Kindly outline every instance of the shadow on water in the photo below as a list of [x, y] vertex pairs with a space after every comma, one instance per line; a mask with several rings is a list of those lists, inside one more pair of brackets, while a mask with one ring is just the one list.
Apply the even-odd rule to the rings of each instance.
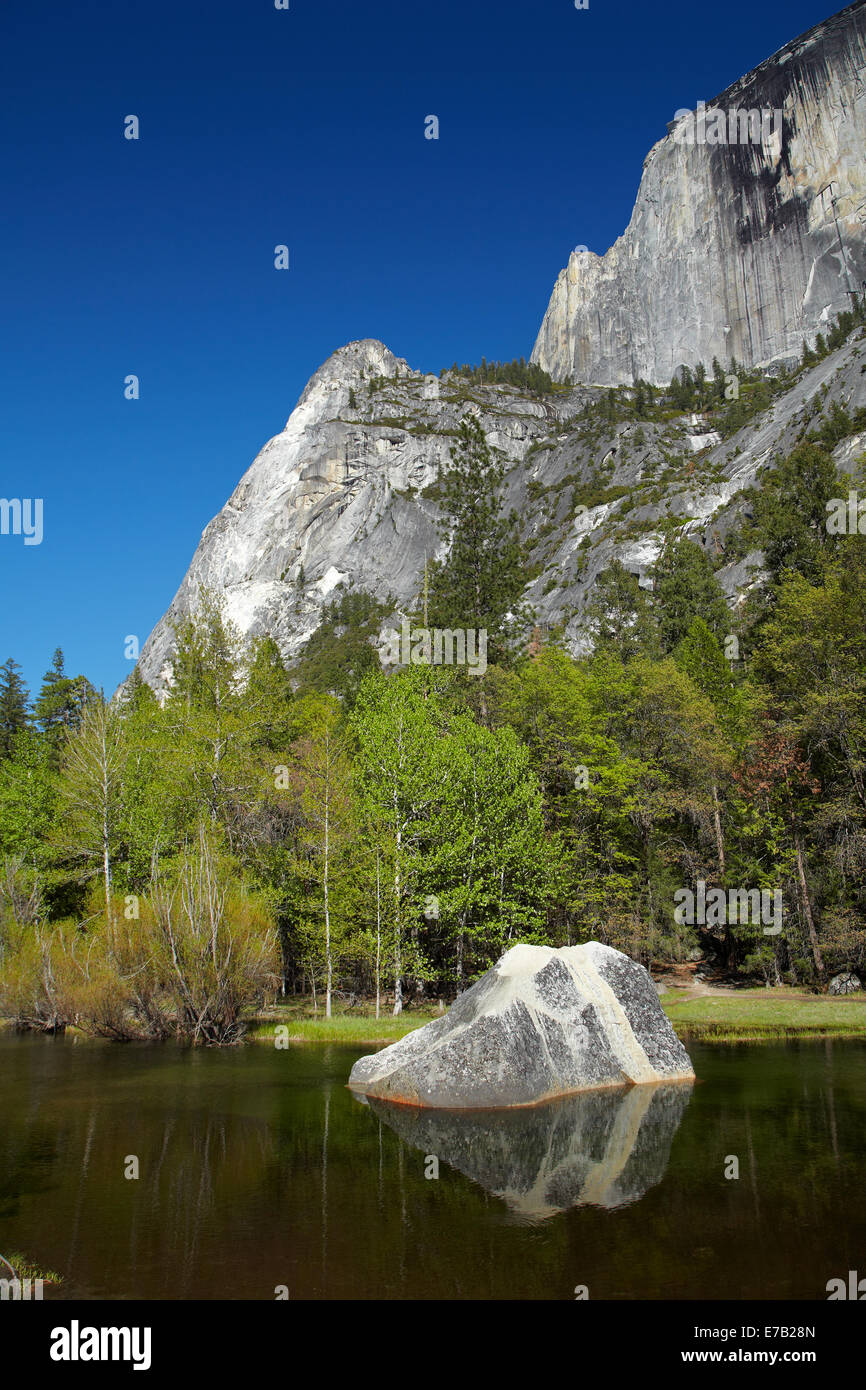
[[407, 1144], [441, 1160], [505, 1202], [514, 1213], [531, 1221], [542, 1221], [573, 1207], [592, 1205], [612, 1209], [633, 1203], [664, 1178], [672, 1142], [692, 1093], [690, 1082], [588, 1092], [525, 1108], [480, 1111], [423, 1109], [357, 1096]]

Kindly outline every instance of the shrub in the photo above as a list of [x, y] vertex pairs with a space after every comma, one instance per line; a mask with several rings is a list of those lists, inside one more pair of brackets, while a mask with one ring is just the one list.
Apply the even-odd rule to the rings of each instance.
[[243, 1031], [241, 1016], [243, 1008], [261, 1003], [268, 989], [275, 988], [278, 966], [276, 935], [268, 913], [253, 896], [239, 891], [230, 880], [204, 830], [200, 830], [196, 850], [186, 853], [175, 880], [155, 876], [152, 893], [154, 956], [172, 1002], [177, 1032], [194, 1042], [227, 1043], [236, 1041]]

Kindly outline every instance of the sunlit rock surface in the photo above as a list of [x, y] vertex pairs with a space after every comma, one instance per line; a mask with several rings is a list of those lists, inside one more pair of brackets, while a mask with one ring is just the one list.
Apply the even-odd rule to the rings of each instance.
[[843, 309], [866, 276], [863, 206], [866, 201], [866, 6], [861, 0], [795, 40], [705, 105], [724, 111], [781, 110], [780, 129], [759, 143], [686, 143], [682, 119], [660, 140], [647, 155], [633, 213], [626, 231], [604, 255], [575, 250], [557, 280], [531, 357], [558, 379], [614, 385], [642, 378], [665, 384], [680, 365], [736, 360], [751, 366], [798, 354], [804, 336], [811, 341]]
[[663, 1011], [647, 970], [620, 952], [594, 941], [585, 945], [556, 949], [522, 944], [514, 947], [455, 1002], [447, 1014], [373, 1055], [360, 1059], [352, 1069], [348, 1085], [363, 1094], [415, 1106], [442, 1108], [492, 1108], [533, 1105], [555, 1096], [621, 1085], [695, 1078], [689, 1058]]
[[412, 1108], [369, 1098], [370, 1109], [407, 1143], [451, 1167], [503, 1200], [514, 1213], [529, 1220], [543, 1220], [572, 1207], [590, 1204], [612, 1209], [634, 1202], [662, 1180], [667, 1166], [672, 1141], [691, 1096], [692, 1086], [683, 1082], [610, 1091], [595, 1091], [556, 1100], [536, 1107], [509, 1109], [497, 1114]]
[[[436, 485], [462, 419], [474, 414], [505, 471], [502, 505], [517, 512], [528, 556], [524, 596], [542, 627], [559, 627], [575, 656], [591, 647], [586, 611], [599, 575], [616, 559], [647, 588], [653, 564], [672, 529], [704, 546], [733, 609], [741, 603], [761, 573], [760, 552], [726, 554], [749, 513], [748, 493], [762, 469], [794, 448], [819, 408], [840, 404], [852, 413], [866, 405], [866, 340], [861, 333], [797, 378], [772, 406], [725, 439], [698, 415], [654, 422], [586, 420], [583, 407], [599, 399], [603, 387], [584, 384], [540, 397], [520, 388], [429, 376], [370, 338], [342, 346], [314, 373], [283, 430], [265, 444], [218, 515], [208, 524], [172, 603], [142, 647], [139, 672], [159, 692], [169, 682], [175, 624], [197, 609], [205, 587], [224, 599], [227, 613], [247, 639], [269, 632], [290, 664], [319, 626], [325, 606], [349, 590], [365, 590], [390, 607], [382, 627], [396, 626], [417, 605], [427, 561], [444, 558]], [[556, 376], [606, 384], [646, 377], [666, 383], [680, 363], [787, 360], [849, 303], [848, 288], [866, 281], [862, 236], [866, 218], [863, 61], [865, 1], [787, 46], [723, 95], [728, 105], [744, 109], [779, 106], [785, 117], [779, 147], [687, 145], [668, 137], [651, 151], [629, 230], [603, 258], [582, 252], [559, 277], [534, 356]], [[866, 444], [862, 437], [840, 442], [836, 461], [853, 477]]]
[[[424, 493], [448, 464], [455, 431], [464, 416], [473, 412], [506, 466], [503, 507], [516, 509], [536, 572], [523, 593], [542, 624], [562, 625], [568, 647], [577, 655], [589, 646], [584, 613], [599, 574], [617, 558], [645, 585], [673, 518], [714, 557], [740, 525], [747, 506], [744, 495], [763, 467], [795, 446], [816, 400], [855, 411], [866, 405], [866, 338], [861, 334], [806, 372], [767, 410], [720, 443], [689, 415], [666, 423], [626, 422], [585, 431], [580, 411], [599, 391], [582, 387], [540, 399], [516, 388], [444, 382], [434, 398], [425, 378], [372, 339], [341, 348], [315, 373], [282, 433], [265, 445], [220, 513], [209, 523], [171, 605], [141, 649], [140, 673], [157, 691], [166, 685], [174, 642], [173, 625], [197, 609], [204, 587], [224, 597], [227, 613], [246, 638], [270, 632], [289, 663], [321, 622], [323, 608], [345, 590], [366, 590], [382, 601], [392, 600], [394, 617], [413, 609], [423, 583], [425, 561], [444, 554], [437, 528], [438, 502]], [[753, 552], [718, 570], [718, 578], [734, 607], [754, 583], [762, 558]], [[594, 485], [601, 465], [605, 487], [621, 489], [622, 496], [578, 512], [574, 490]], [[853, 475], [866, 444], [862, 437], [838, 445], [839, 465]], [[387, 376], [383, 387], [368, 393], [372, 372]]]

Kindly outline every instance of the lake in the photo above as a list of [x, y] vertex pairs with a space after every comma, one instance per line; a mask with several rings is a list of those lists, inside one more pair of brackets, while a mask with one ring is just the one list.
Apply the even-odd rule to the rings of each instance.
[[261, 1044], [223, 1050], [112, 1044], [6, 1034], [0, 1037], [0, 1254], [19, 1253], [65, 1279], [45, 1297], [104, 1299], [273, 1299], [279, 1285], [294, 1299], [573, 1299], [580, 1285], [595, 1299], [826, 1299], [826, 1281], [866, 1267], [866, 1043], [835, 1041], [746, 1046], [690, 1045], [698, 1084], [592, 1093], [533, 1110], [456, 1114], [359, 1103], [345, 1087], [352, 1061], [370, 1048], [293, 1044], [285, 1051]]

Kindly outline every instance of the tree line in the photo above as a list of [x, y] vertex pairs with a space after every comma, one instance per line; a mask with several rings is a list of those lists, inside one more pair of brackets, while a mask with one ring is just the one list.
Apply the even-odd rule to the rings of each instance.
[[[518, 940], [559, 946], [599, 938], [645, 962], [683, 959], [700, 947], [727, 967], [768, 981], [821, 985], [837, 967], [862, 968], [866, 951], [866, 631], [866, 538], [827, 530], [827, 502], [850, 487], [836, 472], [830, 449], [844, 424], [835, 409], [767, 470], [748, 500], [750, 540], [765, 553], [766, 571], [735, 618], [702, 546], [681, 534], [669, 537], [645, 588], [616, 562], [601, 575], [584, 618], [592, 652], [576, 659], [520, 605], [524, 558], [515, 518], [497, 509], [501, 474], [476, 419], [463, 423], [442, 483], [442, 530], [450, 558], [429, 571], [412, 621], [490, 628], [493, 652], [484, 677], [430, 664], [383, 671], [372, 647], [381, 608], [368, 596], [345, 596], [297, 668], [288, 669], [271, 637], [244, 642], [212, 593], [176, 628], [170, 685], [158, 698], [136, 670], [113, 701], [82, 677], [68, 678], [58, 651], [32, 705], [14, 661], [0, 671], [0, 1008], [24, 1027], [61, 1028], [73, 1022], [109, 1038], [181, 1035], [196, 1041], [232, 1042], [249, 1012], [277, 991], [309, 993], [329, 1013], [336, 995], [370, 995], [379, 1010], [458, 993]], [[759, 922], [679, 923], [674, 910], [676, 891], [702, 881], [717, 886], [783, 891], [783, 932], [767, 936]]]

